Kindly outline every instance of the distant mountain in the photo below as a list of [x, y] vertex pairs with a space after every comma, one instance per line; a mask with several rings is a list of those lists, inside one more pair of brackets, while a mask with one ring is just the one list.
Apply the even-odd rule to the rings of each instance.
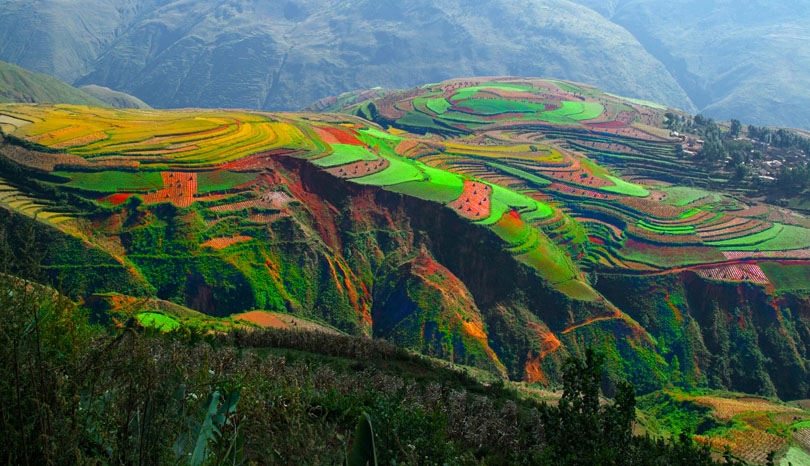
[[0, 102], [51, 103], [58, 103], [97, 106], [107, 106], [104, 102], [51, 76], [31, 72], [11, 64], [0, 62]]
[[48, 73], [79, 85], [96, 84], [131, 93], [155, 107], [239, 107], [269, 109], [297, 109], [326, 96], [375, 87], [402, 88], [464, 75], [504, 75], [549, 76], [592, 83], [612, 92], [659, 101], [686, 110], [694, 110], [691, 101], [661, 63], [650, 55], [630, 33], [589, 9], [567, 0], [469, 0], [378, 0], [261, 2], [257, 0], [91, 0], [74, 5], [58, 0], [20, 0], [5, 3], [0, 14], [0, 58]]
[[748, 0], [743, 2], [727, 0], [574, 0], [601, 13], [607, 18], [631, 32], [647, 50], [665, 65], [701, 112], [719, 119], [735, 118], [761, 125], [774, 125], [810, 128], [810, 48], [806, 47], [810, 39], [810, 2], [796, 0], [775, 2], [767, 0]]
[[113, 90], [106, 87], [95, 85], [86, 85], [79, 88], [82, 91], [116, 108], [150, 109], [150, 106], [138, 98], [125, 93]]

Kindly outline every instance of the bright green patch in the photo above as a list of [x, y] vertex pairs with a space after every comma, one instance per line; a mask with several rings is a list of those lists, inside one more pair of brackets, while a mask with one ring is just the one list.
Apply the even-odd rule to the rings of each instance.
[[488, 89], [493, 89], [523, 92], [537, 92], [537, 89], [529, 86], [500, 83], [489, 83], [477, 86], [467, 87], [459, 90], [454, 96], [453, 100], [460, 100], [469, 98], [481, 91]]
[[561, 107], [555, 110], [545, 112], [538, 116], [542, 121], [565, 123], [569, 120], [577, 121], [588, 120], [596, 118], [604, 111], [604, 107], [600, 104], [596, 102], [585, 102], [563, 101]]
[[801, 290], [810, 289], [810, 266], [806, 265], [784, 265], [774, 262], [763, 262], [758, 264], [772, 284], [780, 291]]
[[744, 251], [767, 251], [790, 250], [800, 249], [810, 247], [810, 230], [802, 227], [790, 225], [775, 224], [772, 228], [759, 233], [729, 240], [707, 243], [707, 244], [725, 249], [732, 249]]
[[387, 140], [399, 142], [404, 139], [402, 137], [387, 133], [382, 131], [375, 127], [370, 127], [367, 129], [361, 129], [357, 132], [364, 133], [377, 138]]
[[428, 109], [439, 115], [443, 114], [451, 108], [453, 105], [444, 98], [434, 98], [432, 99], [427, 99], [426, 106]]
[[484, 99], [475, 98], [456, 103], [457, 106], [469, 108], [474, 113], [478, 115], [496, 115], [508, 113], [533, 113], [544, 112], [547, 107], [543, 104], [538, 104], [526, 102], [498, 99]]
[[459, 197], [463, 192], [463, 182], [462, 178], [455, 174], [447, 171], [425, 165], [420, 165], [420, 169], [427, 175], [427, 179], [420, 181], [413, 181], [394, 185], [386, 187], [387, 190], [404, 194], [412, 195], [421, 199], [445, 203], [451, 202]]
[[644, 220], [637, 221], [637, 226], [651, 232], [662, 234], [678, 235], [695, 234], [695, 228], [691, 225], [660, 225], [649, 223]]
[[499, 221], [501, 216], [514, 209], [520, 211], [535, 212], [539, 216], [548, 217], [553, 214], [553, 210], [550, 206], [510, 190], [497, 185], [490, 185], [493, 189], [493, 193], [491, 199], [490, 216], [486, 219], [476, 222], [483, 225], [491, 225]]
[[171, 331], [179, 327], [180, 325], [175, 319], [164, 314], [150, 312], [146, 312], [137, 315], [136, 317], [142, 326], [151, 327], [163, 331]]
[[534, 184], [538, 187], [543, 187], [551, 185], [551, 181], [531, 173], [507, 165], [496, 163], [489, 163], [490, 166], [510, 175], [517, 177], [530, 182]]
[[329, 156], [311, 161], [316, 165], [322, 167], [332, 167], [360, 161], [374, 161], [378, 160], [376, 155], [371, 153], [365, 147], [346, 144], [331, 144], [334, 152]]
[[662, 188], [661, 191], [665, 192], [668, 196], [664, 202], [675, 206], [681, 207], [709, 196], [715, 196], [711, 193], [702, 189], [680, 186]]
[[105, 192], [134, 191], [146, 191], [164, 188], [163, 181], [160, 173], [143, 171], [137, 172], [111, 171], [102, 171], [98, 172], [54, 172], [54, 174], [72, 179], [63, 186], [73, 187], [92, 191]]
[[435, 184], [425, 180], [423, 181], [414, 181], [387, 186], [386, 190], [419, 198], [425, 200], [443, 203], [447, 203], [451, 202], [459, 197], [464, 189], [459, 190], [452, 186], [447, 185]]
[[226, 170], [216, 170], [218, 171], [204, 172], [197, 174], [197, 188], [198, 192], [206, 192], [226, 190], [241, 185], [246, 184], [256, 179], [257, 175], [253, 173], [234, 172]]
[[615, 193], [644, 198], [649, 196], [649, 191], [638, 185], [622, 180], [624, 179], [609, 175], [605, 177], [616, 185], [615, 186], [609, 187], [603, 187], [598, 189]]
[[810, 466], [810, 455], [809, 455], [801, 449], [796, 447], [791, 447], [787, 452], [784, 458], [781, 459], [779, 463], [780, 466]]
[[358, 178], [352, 179], [351, 181], [359, 184], [381, 186], [386, 186], [413, 181], [418, 181], [424, 179], [424, 174], [412, 163], [404, 161], [397, 157], [384, 156], [390, 163], [389, 167], [380, 172]]

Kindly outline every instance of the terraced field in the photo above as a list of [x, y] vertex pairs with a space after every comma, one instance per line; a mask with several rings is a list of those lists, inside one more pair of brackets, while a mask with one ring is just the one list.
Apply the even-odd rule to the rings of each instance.
[[[615, 272], [656, 273], [693, 267], [702, 276], [711, 280], [746, 281], [768, 287], [767, 269], [758, 269], [755, 260], [806, 259], [799, 251], [810, 248], [810, 231], [792, 216], [775, 215], [776, 209], [726, 194], [674, 184], [658, 190], [650, 182], [698, 179], [697, 170], [678, 156], [678, 141], [659, 129], [665, 109], [652, 104], [622, 99], [583, 85], [549, 80], [516, 79], [451, 81], [368, 100], [347, 110], [361, 117], [372, 117], [389, 132], [351, 116], [316, 118], [305, 114], [264, 115], [241, 112], [157, 111], [126, 111], [65, 106], [47, 107], [4, 105], [0, 112], [6, 118], [32, 122], [14, 129], [13, 136], [81, 158], [81, 172], [64, 163], [53, 173], [67, 180], [60, 186], [96, 196], [96, 200], [115, 207], [135, 195], [148, 204], [167, 202], [185, 208], [196, 202], [216, 202], [240, 192], [249, 197], [230, 210], [270, 208], [260, 200], [262, 158], [290, 155], [308, 160], [337, 177], [440, 203], [471, 221], [493, 229], [517, 257], [557, 284], [562, 280], [580, 280], [578, 269], [605, 269]], [[529, 233], [517, 239], [501, 228], [509, 218], [522, 222]], [[5, 193], [13, 208], [34, 212], [37, 202]], [[547, 241], [564, 254], [546, 264], [536, 258], [549, 256]], [[229, 203], [222, 202], [211, 210], [222, 213]], [[58, 222], [67, 218], [45, 213]], [[622, 173], [609, 171], [620, 163]]]
[[[802, 257], [810, 242], [807, 219], [735, 195], [698, 187], [707, 181], [702, 169], [680, 154], [680, 140], [662, 129], [665, 111], [678, 112], [652, 103], [617, 97], [587, 86], [559, 81], [512, 78], [454, 80], [390, 95], [347, 108], [347, 112], [372, 119], [381, 125], [410, 132], [409, 137], [423, 142], [398, 146], [401, 155], [450, 172], [480, 179], [542, 201], [560, 213], [585, 234], [556, 235], [553, 229], [543, 230], [578, 266], [621, 273], [659, 273], [692, 268], [706, 279], [733, 282], [742, 281], [766, 287], [771, 286], [769, 278], [752, 258], [765, 257], [774, 260]], [[723, 264], [730, 256], [743, 258]]]
[[[307, 251], [307, 260], [325, 264], [318, 272], [349, 305], [358, 326], [371, 327], [371, 278], [354, 272], [352, 259], [315, 252], [344, 243], [371, 245], [369, 237], [344, 236], [321, 220], [330, 207], [299, 182], [279, 174], [279, 160], [291, 161], [335, 182], [333, 188], [382, 193], [375, 188], [428, 202], [489, 235], [509, 260], [578, 307], [555, 328], [528, 320], [524, 327], [537, 329], [538, 346], [520, 360], [530, 382], [544, 380], [543, 364], [573, 345], [615, 330], [648, 367], [663, 362], [662, 356], [646, 348], [656, 344], [638, 323], [611, 304], [592, 285], [599, 275], [653, 278], [682, 274], [690, 279], [750, 286], [769, 293], [810, 289], [810, 220], [793, 212], [706, 186], [706, 173], [680, 154], [680, 141], [661, 128], [666, 107], [616, 97], [587, 86], [559, 81], [504, 78], [448, 81], [402, 92], [381, 94], [345, 108], [341, 114], [269, 114], [240, 111], [159, 111], [115, 110], [70, 106], [0, 105], [0, 121], [15, 121], [4, 127], [9, 160], [35, 173], [35, 183], [13, 178], [14, 171], [0, 172], [0, 206], [48, 224], [85, 242], [94, 242], [137, 275], [192, 276], [190, 261], [201, 271], [213, 269], [209, 261], [220, 260], [216, 276], [207, 280], [261, 305], [249, 309], [294, 309], [292, 294], [308, 287], [291, 261], [280, 260], [266, 244], [284, 244]], [[790, 444], [784, 432], [737, 428], [701, 440], [717, 448], [728, 445], [743, 456], [760, 462], [764, 450]], [[381, 218], [387, 229], [369, 228], [389, 242], [403, 241], [402, 234], [368, 197], [356, 209]], [[466, 320], [462, 327], [500, 371], [505, 365], [488, 345], [485, 331]], [[156, 313], [147, 313], [137, 317], [144, 324], [171, 330], [182, 321]], [[133, 228], [117, 243], [96, 231], [137, 222], [149, 227]], [[432, 264], [424, 280], [452, 280]], [[182, 285], [201, 296], [216, 292], [197, 282]], [[244, 317], [276, 325], [275, 317], [252, 313]], [[294, 219], [306, 218], [312, 229], [296, 229]], [[368, 245], [377, 262], [389, 260], [380, 250]], [[675, 319], [684, 319], [677, 306], [669, 303]], [[459, 252], [478, 247], [458, 241]]]

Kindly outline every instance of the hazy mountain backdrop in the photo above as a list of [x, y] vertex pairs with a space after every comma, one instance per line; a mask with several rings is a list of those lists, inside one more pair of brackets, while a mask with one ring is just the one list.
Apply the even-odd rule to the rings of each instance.
[[537, 1], [467, 1], [401, 0], [309, 1], [204, 0], [163, 2], [148, 0], [41, 1], [34, 9], [30, 0], [5, 1], [0, 11], [0, 58], [36, 71], [48, 73], [78, 85], [97, 84], [133, 94], [155, 107], [199, 106], [292, 109], [303, 107], [320, 98], [350, 90], [378, 86], [399, 88], [466, 75], [502, 75], [551, 76], [588, 82], [617, 93], [653, 99], [691, 110], [690, 100], [660, 62], [650, 56], [630, 34], [593, 11], [565, 0]]
[[802, 2], [664, 0], [493, 0], [489, 1], [431, 0], [178, 0], [4, 0], [0, 9], [0, 58], [37, 72], [50, 74], [75, 85], [95, 84], [130, 93], [156, 107], [237, 107], [296, 110], [326, 96], [361, 88], [402, 88], [459, 76], [490, 75], [546, 76], [587, 82], [616, 93], [649, 99], [720, 118], [736, 117], [751, 123], [810, 127], [810, 98], [805, 91], [810, 83], [810, 53], [804, 45], [810, 35], [810, 6]]
[[755, 124], [780, 125], [810, 128], [810, 52], [810, 2], [791, 0], [777, 2], [762, 0], [733, 1], [727, 0], [575, 0], [598, 11], [615, 23], [629, 30], [653, 56], [662, 62], [701, 112], [721, 119], [742, 118]]

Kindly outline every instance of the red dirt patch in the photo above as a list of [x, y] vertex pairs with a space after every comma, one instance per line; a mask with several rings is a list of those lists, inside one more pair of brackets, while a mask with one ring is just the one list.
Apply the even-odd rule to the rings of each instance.
[[236, 316], [233, 316], [234, 320], [239, 320], [249, 322], [263, 327], [267, 327], [285, 329], [291, 328], [285, 323], [275, 316], [266, 312], [258, 311], [253, 311]]
[[130, 197], [134, 194], [131, 193], [116, 193], [99, 200], [103, 202], [109, 202], [112, 206], [117, 206], [123, 203]]
[[484, 183], [473, 181], [465, 181], [462, 196], [447, 205], [454, 209], [463, 217], [473, 219], [485, 219], [490, 216], [492, 188]]
[[164, 189], [152, 192], [144, 196], [144, 202], [147, 204], [153, 204], [163, 202], [169, 202], [179, 207], [189, 207], [194, 201], [194, 195], [197, 191], [197, 174], [186, 172], [163, 172], [161, 175], [164, 185]]
[[206, 242], [201, 245], [203, 247], [210, 247], [217, 250], [225, 248], [234, 244], [249, 241], [253, 239], [252, 237], [244, 236], [235, 236], [237, 237], [223, 238], [214, 238]]
[[352, 134], [339, 128], [329, 127], [319, 127], [315, 130], [321, 138], [328, 144], [346, 144], [362, 146], [363, 144]]

